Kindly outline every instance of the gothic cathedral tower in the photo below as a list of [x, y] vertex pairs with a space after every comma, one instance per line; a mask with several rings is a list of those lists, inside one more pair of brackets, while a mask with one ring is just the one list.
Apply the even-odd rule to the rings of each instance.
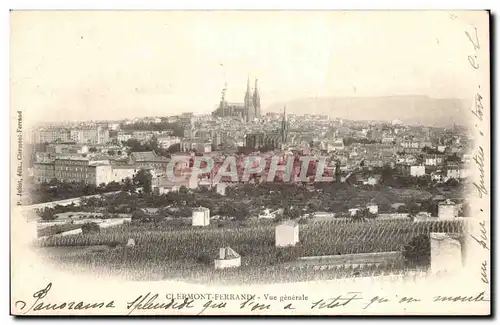
[[258, 90], [258, 81], [259, 80], [255, 79], [255, 87], [253, 97], [253, 103], [255, 111], [255, 115], [256, 117], [260, 117], [261, 116], [260, 97]]
[[250, 86], [250, 82], [248, 77], [247, 82], [247, 88], [244, 100], [245, 116], [247, 122], [252, 121], [255, 116], [255, 110], [251, 93]]
[[280, 133], [281, 135], [281, 139], [283, 144], [287, 143], [288, 139], [288, 121], [286, 111], [286, 106], [285, 104], [282, 120]]

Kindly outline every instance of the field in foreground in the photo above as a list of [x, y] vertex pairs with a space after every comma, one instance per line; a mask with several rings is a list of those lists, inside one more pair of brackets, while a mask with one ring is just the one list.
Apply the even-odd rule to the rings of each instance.
[[[307, 269], [285, 270], [284, 263], [292, 261], [301, 256], [331, 255], [399, 251], [416, 235], [434, 232], [451, 232], [458, 233], [463, 231], [463, 223], [459, 221], [438, 221], [416, 222], [401, 220], [375, 220], [366, 222], [336, 221], [301, 225], [299, 233], [300, 242], [295, 248], [275, 248], [274, 225], [251, 225], [223, 228], [211, 227], [202, 229], [165, 227], [149, 224], [138, 225], [128, 224], [114, 228], [102, 229], [100, 233], [52, 238], [41, 240], [37, 244], [47, 257], [61, 267], [73, 270], [80, 269], [115, 276], [120, 276], [140, 280], [180, 279], [204, 282], [240, 282], [244, 279], [248, 283], [261, 282], [294, 281], [352, 276], [355, 272], [360, 273], [373, 274], [389, 271], [401, 270], [403, 265], [387, 265], [383, 270], [373, 267], [362, 270], [355, 270], [350, 268], [318, 270], [313, 272]], [[217, 256], [219, 247], [230, 246], [241, 255], [242, 263], [241, 268], [230, 270], [214, 270], [213, 259]], [[134, 238], [136, 247], [123, 247], [129, 238]], [[96, 246], [109, 248], [96, 250], [88, 249]]]

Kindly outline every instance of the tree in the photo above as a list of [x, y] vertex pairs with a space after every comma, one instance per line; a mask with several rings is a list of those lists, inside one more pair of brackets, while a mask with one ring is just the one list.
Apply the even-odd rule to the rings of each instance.
[[460, 184], [458, 180], [454, 178], [451, 178], [447, 180], [445, 184], [447, 185], [445, 186], [452, 187], [456, 187], [460, 185]]
[[406, 265], [412, 267], [428, 267], [430, 264], [431, 251], [430, 250], [430, 238], [426, 235], [422, 234], [412, 238], [408, 244], [404, 246], [403, 253], [405, 260]]
[[292, 207], [287, 206], [284, 210], [283, 215], [284, 213], [284, 216], [290, 219], [297, 219], [301, 216], [301, 212], [298, 208]]
[[128, 177], [126, 177], [123, 182], [121, 190], [125, 192], [133, 192], [135, 189], [134, 184], [133, 186], [132, 180]]
[[93, 222], [88, 222], [83, 225], [81, 229], [82, 229], [82, 233], [85, 234], [96, 233], [100, 231], [100, 228], [98, 224]]
[[54, 210], [50, 208], [46, 208], [42, 210], [44, 211], [39, 212], [39, 216], [40, 216], [42, 220], [47, 221], [51, 221], [56, 219], [58, 217], [54, 214], [56, 214]]
[[108, 150], [108, 155], [113, 156], [117, 153], [115, 151], [111, 149], [112, 150]]
[[173, 144], [168, 147], [167, 152], [170, 153], [174, 153], [179, 152], [181, 151], [180, 144], [181, 143], [175, 143], [177, 144]]
[[207, 254], [205, 253], [201, 253], [196, 259], [198, 263], [202, 264], [206, 264], [208, 265], [212, 263], [213, 262], [211, 257]]
[[237, 207], [234, 212], [234, 216], [235, 220], [241, 221], [247, 219], [249, 215], [249, 207], [246, 205], [241, 205]]
[[388, 165], [384, 165], [381, 172], [381, 182], [386, 185], [391, 185], [393, 182], [394, 170]]
[[145, 212], [143, 210], [137, 209], [132, 213], [131, 221], [134, 222], [145, 222], [147, 221], [147, 217]]
[[463, 203], [462, 207], [459, 212], [459, 216], [462, 217], [470, 217], [471, 213], [471, 209], [470, 204], [466, 202], [467, 203]]
[[369, 210], [365, 209], [358, 209], [355, 214], [352, 216], [352, 220], [355, 221], [364, 221], [366, 217], [367, 211]]
[[104, 189], [105, 192], [113, 192], [120, 191], [121, 189], [121, 184], [115, 181], [114, 181], [107, 183]]
[[97, 148], [93, 147], [91, 147], [87, 150], [91, 153], [93, 153], [97, 152]]
[[420, 207], [417, 203], [413, 202], [409, 202], [407, 205], [407, 211], [411, 217], [412, 217], [416, 216], [419, 211], [420, 213]]
[[404, 205], [400, 205], [397, 209], [397, 213], [408, 213], [408, 208]]
[[438, 212], [438, 203], [434, 201], [431, 199], [428, 200], [423, 202], [422, 201], [421, 210], [421, 211], [425, 211], [429, 213], [433, 216], [437, 216]]
[[152, 192], [152, 176], [149, 170], [141, 169], [140, 169], [134, 177], [133, 181], [135, 185], [142, 187], [144, 194], [148, 194]]
[[341, 161], [337, 160], [335, 166], [335, 178], [336, 182], [341, 182], [341, 174], [342, 176], [341, 172], [340, 167], [340, 162]]
[[307, 208], [309, 212], [316, 212], [319, 210], [319, 206], [320, 208], [319, 202], [313, 201], [307, 203]]
[[100, 183], [97, 188], [97, 191], [101, 193], [104, 192], [105, 188], [106, 188], [106, 184], [103, 182], [104, 183]]

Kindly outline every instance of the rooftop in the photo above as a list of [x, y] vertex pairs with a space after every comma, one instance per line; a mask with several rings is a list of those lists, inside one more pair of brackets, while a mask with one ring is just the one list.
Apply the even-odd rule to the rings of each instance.
[[224, 258], [221, 258], [220, 253], [217, 259], [222, 260], [220, 259], [225, 260], [238, 258], [241, 256], [236, 252], [229, 246], [220, 249], [221, 251], [224, 250]]
[[151, 161], [166, 160], [167, 158], [160, 156], [159, 156], [153, 151], [148, 151], [144, 152], [133, 152], [129, 155], [137, 161]]
[[449, 199], [446, 200], [438, 203], [440, 204], [438, 205], [455, 205], [455, 203]]
[[115, 169], [136, 169], [137, 167], [133, 165], [112, 165], [112, 168]]
[[184, 186], [188, 187], [189, 185], [189, 179], [187, 178], [180, 181], [175, 181], [171, 180], [167, 177], [162, 177], [158, 179], [157, 187], [171, 188], [177, 186]]
[[54, 160], [59, 161], [68, 160], [77, 161], [89, 161], [89, 158], [87, 157], [75, 157], [68, 156], [64, 157], [59, 157]]

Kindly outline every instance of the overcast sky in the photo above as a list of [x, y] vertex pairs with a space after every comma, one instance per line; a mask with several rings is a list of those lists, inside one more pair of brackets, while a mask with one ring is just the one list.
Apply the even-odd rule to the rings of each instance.
[[464, 32], [470, 22], [481, 17], [470, 13], [425, 12], [134, 12], [15, 12], [11, 14], [11, 103], [14, 110], [23, 109], [28, 114], [46, 120], [89, 119], [114, 119], [140, 116], [169, 115], [187, 111], [209, 112], [217, 105], [224, 82], [228, 83], [227, 100], [242, 102], [248, 76], [259, 79], [263, 111], [272, 103], [306, 97], [343, 96], [376, 96], [416, 94], [438, 97], [469, 98], [474, 75], [466, 57], [473, 49]]

